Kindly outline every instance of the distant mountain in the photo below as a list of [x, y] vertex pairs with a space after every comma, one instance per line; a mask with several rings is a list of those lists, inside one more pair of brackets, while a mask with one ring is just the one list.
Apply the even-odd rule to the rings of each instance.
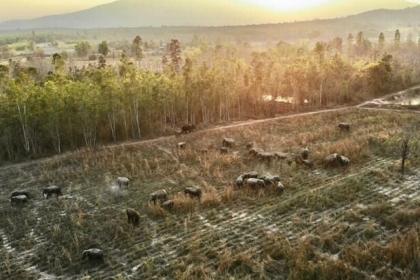
[[[46, 16], [29, 20], [13, 20], [0, 23], [0, 30], [32, 29], [47, 28], [72, 28], [89, 29], [93, 28], [171, 26], [231, 26], [289, 22], [304, 18], [308, 20], [326, 18], [337, 18], [378, 8], [397, 9], [414, 6], [415, 4], [401, 0], [389, 0], [385, 1], [371, 0], [346, 0], [323, 5], [314, 9], [301, 10], [298, 14], [276, 12], [231, 0], [124, 0], [120, 0], [108, 4], [104, 4], [90, 9], [66, 14]], [[411, 13], [405, 9], [400, 11], [388, 11], [394, 16], [398, 15], [404, 18], [406, 13]]]
[[328, 3], [321, 5], [315, 9], [308, 9], [302, 10], [297, 13], [293, 14], [292, 17], [298, 17], [306, 19], [304, 20], [323, 19], [331, 19], [345, 17], [362, 13], [381, 9], [392, 10], [398, 10], [416, 6], [416, 4], [402, 0], [336, 0], [336, 1]]

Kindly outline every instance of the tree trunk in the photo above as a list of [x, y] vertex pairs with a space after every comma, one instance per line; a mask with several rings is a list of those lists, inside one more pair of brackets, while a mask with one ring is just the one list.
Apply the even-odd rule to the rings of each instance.
[[163, 106], [163, 110], [162, 123], [162, 132], [165, 133], [166, 131], [166, 127], [167, 111], [167, 107], [165, 106]]
[[83, 129], [84, 138], [86, 146], [91, 147], [95, 146], [96, 144], [96, 126], [90, 127], [86, 127], [84, 124]]
[[59, 132], [58, 125], [59, 124], [55, 123], [53, 128], [50, 131], [50, 132], [52, 139], [54, 149], [57, 154], [61, 154], [61, 140]]
[[319, 99], [320, 97], [319, 102], [319, 107], [323, 106], [322, 105], [323, 91], [323, 79], [321, 79], [320, 87], [319, 92], [320, 92]]
[[116, 135], [116, 124], [115, 109], [113, 105], [112, 107], [112, 113], [108, 113], [108, 117], [110, 125], [111, 132], [112, 134], [114, 144], [115, 143], [117, 142]]
[[7, 153], [9, 160], [13, 160], [15, 155], [13, 148], [13, 139], [11, 131], [9, 128], [5, 128], [3, 132], [3, 142], [6, 148]]
[[138, 139], [141, 139], [140, 121], [139, 116], [139, 109], [138, 100], [134, 100], [133, 103], [133, 110], [136, 123], [137, 133]]
[[206, 108], [203, 101], [202, 97], [201, 96], [199, 97], [201, 106], [202, 117], [202, 121], [204, 125], [208, 125], [208, 117], [206, 115], [207, 111], [206, 113]]
[[124, 111], [123, 114], [123, 119], [125, 131], [126, 138], [125, 138], [126, 140], [129, 139], [129, 129], [127, 124], [126, 115]]
[[24, 150], [28, 155], [30, 151], [30, 144], [28, 127], [27, 120], [27, 113], [26, 106], [27, 105], [23, 104], [23, 110], [22, 110], [20, 105], [18, 103], [17, 106], [19, 114], [19, 118], [21, 123], [24, 143]]
[[74, 146], [76, 146], [74, 142], [73, 128], [72, 122], [70, 118], [70, 115], [68, 118], [68, 126], [70, 129], [70, 143], [72, 150], [75, 150], [76, 147]]

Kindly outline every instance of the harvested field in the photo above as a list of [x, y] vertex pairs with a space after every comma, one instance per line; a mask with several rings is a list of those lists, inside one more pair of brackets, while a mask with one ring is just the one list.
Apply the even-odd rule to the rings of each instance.
[[[199, 131], [180, 136], [186, 147], [181, 150], [177, 148], [178, 138], [172, 137], [131, 145], [107, 147], [97, 150], [86, 150], [33, 165], [24, 165], [0, 169], [0, 256], [1, 262], [0, 279], [418, 279], [420, 275], [420, 234], [419, 167], [420, 131], [416, 128], [420, 115], [413, 111], [373, 110], [358, 107], [305, 116], [282, 118], [240, 126]], [[247, 171], [256, 171], [260, 174], [279, 175], [285, 189], [281, 196], [273, 186], [262, 189], [238, 188], [233, 185], [238, 176]], [[174, 202], [173, 208], [169, 210], [148, 203], [150, 193], [163, 187]], [[281, 152], [288, 155], [287, 159], [262, 160], [250, 154], [245, 146], [254, 140], [254, 146], [269, 152]], [[10, 207], [10, 193], [16, 189], [27, 189], [33, 197], [27, 206]], [[350, 166], [326, 167], [323, 163], [325, 156], [337, 152], [351, 160]], [[81, 260], [82, 251], [92, 247], [102, 248], [105, 264]], [[400, 174], [402, 137], [410, 135], [410, 151], [404, 178]], [[314, 164], [313, 168], [297, 164], [293, 157], [305, 146], [309, 146], [309, 158]], [[127, 207], [135, 209], [141, 214], [140, 227], [129, 226], [124, 211]], [[54, 184], [62, 188], [64, 196], [45, 199], [41, 196], [43, 188]], [[184, 194], [185, 187], [200, 187], [203, 191], [201, 202]], [[224, 155], [219, 152], [224, 137], [235, 139], [235, 146]], [[120, 176], [128, 177], [131, 185], [120, 189], [114, 180]], [[337, 126], [341, 122], [351, 123], [350, 131], [341, 131]]]

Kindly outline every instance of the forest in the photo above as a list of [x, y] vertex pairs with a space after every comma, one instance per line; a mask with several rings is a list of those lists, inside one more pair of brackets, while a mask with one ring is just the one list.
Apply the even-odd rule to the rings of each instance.
[[[63, 52], [47, 56], [34, 49], [34, 55], [28, 56], [24, 62], [12, 57], [0, 65], [0, 163], [25, 159], [32, 159], [61, 153], [85, 147], [92, 147], [125, 141], [136, 141], [166, 135], [172, 135], [182, 124], [191, 123], [200, 128], [233, 121], [267, 118], [296, 111], [307, 111], [340, 106], [348, 106], [417, 84], [420, 80], [419, 44], [410, 36], [403, 40], [400, 31], [396, 29], [394, 38], [386, 38], [381, 32], [376, 39], [367, 38], [362, 31], [355, 34], [348, 34], [345, 38], [335, 37], [328, 41], [289, 43], [283, 41], [264, 47], [248, 42], [207, 42], [196, 36], [189, 43], [174, 38], [166, 43], [150, 43], [137, 36], [130, 41], [125, 48], [114, 42], [103, 41], [95, 45], [85, 41], [75, 43], [76, 56], [87, 62], [82, 66], [70, 66], [68, 54]], [[162, 66], [160, 70], [150, 69], [141, 63], [147, 59], [154, 60]], [[2, 51], [7, 50], [6, 40], [0, 37]]]

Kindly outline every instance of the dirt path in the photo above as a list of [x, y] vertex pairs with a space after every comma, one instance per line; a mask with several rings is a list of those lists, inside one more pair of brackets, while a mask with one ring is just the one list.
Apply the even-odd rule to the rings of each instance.
[[[402, 112], [407, 110], [394, 109], [390, 108], [381, 108], [363, 107], [372, 103], [366, 102], [363, 103], [355, 106], [340, 107], [342, 108], [327, 109], [316, 111], [310, 112], [298, 113], [266, 119], [246, 121], [229, 125], [212, 127], [212, 128], [205, 129], [194, 132], [195, 136], [196, 135], [209, 132], [219, 130], [232, 128], [267, 122], [293, 118], [298, 117], [315, 115], [320, 114], [357, 108], [371, 110], [401, 111]], [[35, 165], [65, 158], [69, 156], [74, 155], [78, 153], [84, 149], [80, 149], [79, 151], [75, 151], [40, 159], [19, 163], [4, 166], [0, 167], [0, 172], [11, 169], [18, 169], [24, 167]], [[139, 145], [152, 143], [174, 138], [176, 136], [165, 136], [158, 138], [133, 142], [116, 144], [97, 148], [98, 150], [105, 149], [134, 146]]]
[[[263, 250], [262, 238], [264, 234], [279, 233], [287, 238], [288, 242], [293, 245], [310, 235], [315, 235], [324, 230], [326, 224], [330, 226], [324, 233], [331, 234], [339, 230], [343, 223], [347, 223], [346, 216], [349, 212], [383, 201], [388, 202], [397, 207], [406, 205], [419, 195], [418, 184], [418, 174], [412, 176], [404, 181], [400, 187], [390, 187], [389, 185], [369, 184], [357, 199], [339, 200], [331, 207], [326, 206], [314, 212], [310, 200], [337, 192], [349, 192], [341, 188], [346, 180], [364, 177], [373, 178], [375, 170], [384, 170], [395, 164], [395, 160], [388, 158], [375, 158], [365, 165], [352, 167], [350, 175], [330, 170], [312, 170], [304, 187], [288, 191], [282, 196], [266, 195], [264, 199], [250, 196], [248, 200], [227, 203], [216, 212], [202, 208], [197, 203], [197, 211], [192, 215], [182, 215], [172, 214], [168, 221], [174, 223], [166, 226], [162, 220], [146, 219], [146, 230], [135, 229], [129, 242], [142, 250], [123, 247], [118, 247], [118, 260], [113, 260], [109, 267], [101, 271], [90, 271], [92, 276], [103, 278], [113, 278], [119, 270], [126, 279], [161, 279], [160, 275], [151, 276], [150, 272], [162, 270], [172, 276], [181, 259], [187, 256], [186, 250], [194, 250], [194, 254], [205, 259], [204, 263], [209, 271], [215, 271], [215, 260], [207, 256], [211, 250], [218, 252], [231, 251], [233, 255], [239, 250], [252, 249], [254, 255], [259, 255]], [[49, 206], [40, 207], [44, 201], [34, 199], [34, 207], [30, 214], [35, 230], [28, 233], [33, 243], [31, 249], [18, 252], [15, 247], [19, 248], [18, 239], [11, 242], [6, 228], [0, 228], [0, 238], [4, 255], [14, 262], [9, 265], [26, 271], [31, 275], [38, 275], [39, 279], [80, 279], [80, 275], [69, 274], [72, 268], [68, 268], [62, 273], [66, 276], [60, 277], [49, 274], [50, 268], [46, 266], [33, 266], [34, 262], [30, 260], [38, 250], [45, 248], [48, 243], [45, 238], [42, 229], [45, 225], [45, 217], [42, 209], [49, 210]], [[1, 167], [0, 171], [5, 181], [13, 179], [15, 184], [29, 185], [33, 183], [40, 174], [31, 174], [26, 167], [62, 159], [77, 154], [77, 152]], [[254, 124], [352, 109], [368, 110], [407, 111], [390, 108], [376, 108], [366, 107], [370, 102], [365, 102], [356, 106], [347, 107], [295, 114], [268, 119], [247, 121], [198, 131], [193, 135]], [[71, 190], [77, 190], [79, 203], [84, 205], [83, 210], [88, 215], [95, 215], [97, 210], [91, 201], [98, 198], [87, 189], [78, 188], [78, 183], [71, 182]], [[108, 149], [152, 143], [174, 138], [174, 135], [154, 139], [103, 147], [98, 149]], [[361, 227], [376, 222], [365, 216], [363, 221], [359, 221], [350, 226]], [[123, 207], [125, 203], [116, 201], [112, 208], [118, 209]], [[4, 191], [0, 186], [0, 195], [9, 198], [4, 184]], [[194, 242], [206, 244], [192, 249]], [[387, 232], [387, 239], [397, 232]], [[19, 215], [10, 212], [10, 216], [19, 218]], [[9, 263], [3, 262], [1, 269], [5, 268]], [[61, 210], [58, 215], [67, 215]], [[3, 279], [16, 279], [11, 276]], [[305, 226], [299, 227], [299, 222]], [[148, 273], [147, 267], [151, 267]]]
[[[257, 120], [246, 121], [229, 125], [223, 126], [218, 126], [206, 129], [201, 130], [194, 132], [194, 135], [198, 135], [202, 133], [205, 133], [218, 130], [226, 129], [243, 126], [266, 122], [275, 121], [283, 119], [288, 119], [296, 117], [313, 115], [349, 109], [358, 107], [356, 106], [347, 106], [349, 107], [344, 107], [332, 109], [327, 109], [311, 112], [298, 113], [289, 115], [281, 116], [273, 118]], [[11, 169], [18, 169], [24, 167], [35, 165], [65, 158], [69, 156], [74, 155], [78, 153], [84, 149], [80, 149], [79, 151], [75, 151], [40, 159], [19, 163], [4, 166], [0, 167], [0, 172]], [[138, 141], [136, 142], [122, 143], [114, 145], [110, 145], [96, 148], [99, 152], [102, 149], [109, 149], [123, 147], [133, 146], [152, 143], [174, 138], [175, 136], [165, 136], [153, 139]]]
[[[397, 95], [400, 98], [404, 98], [404, 94], [408, 91], [416, 89], [420, 89], [420, 86], [417, 86], [395, 93], [388, 94], [378, 99], [370, 100], [354, 106], [349, 106], [331, 109], [326, 109], [310, 112], [298, 113], [266, 119], [245, 121], [224, 126], [218, 126], [193, 132], [194, 134], [198, 134], [219, 130], [267, 122], [293, 118], [297, 117], [308, 116], [351, 109], [356, 108], [371, 110], [376, 110], [399, 111], [403, 112], [408, 110], [392, 108], [381, 108], [365, 107], [373, 105], [384, 104], [382, 101]], [[24, 162], [0, 167], [0, 172], [4, 170], [29, 166], [47, 162], [61, 159], [78, 153], [78, 150], [60, 155], [56, 155], [51, 157]], [[115, 144], [117, 145], [108, 145], [103, 147], [99, 147], [98, 150], [105, 149], [139, 145], [157, 142], [173, 138], [176, 136], [165, 136], [158, 138], [134, 142]]]

